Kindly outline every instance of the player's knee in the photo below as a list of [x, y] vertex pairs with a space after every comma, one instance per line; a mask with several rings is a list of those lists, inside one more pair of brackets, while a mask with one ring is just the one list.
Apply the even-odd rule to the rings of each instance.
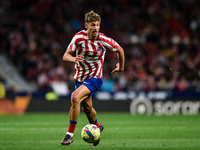
[[71, 96], [71, 101], [72, 105], [75, 105], [80, 104], [78, 95], [74, 93], [72, 93]]

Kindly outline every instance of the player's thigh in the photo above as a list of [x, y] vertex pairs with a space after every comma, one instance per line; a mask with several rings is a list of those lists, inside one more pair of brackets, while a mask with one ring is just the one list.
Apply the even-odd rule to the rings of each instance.
[[83, 108], [84, 109], [88, 109], [86, 110], [91, 109], [92, 109], [92, 96], [91, 96], [87, 98], [82, 101], [81, 104]]
[[88, 98], [91, 92], [85, 85], [82, 85], [76, 89], [72, 94], [71, 96], [72, 100], [76, 100], [82, 102], [80, 101], [84, 101], [83, 100]]

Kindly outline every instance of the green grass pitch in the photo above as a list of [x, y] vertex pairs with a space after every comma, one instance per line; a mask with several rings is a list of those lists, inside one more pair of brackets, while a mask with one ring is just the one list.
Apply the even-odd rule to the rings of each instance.
[[28, 113], [19, 116], [15, 115], [8, 115], [0, 116], [0, 150], [88, 150], [86, 149], [94, 150], [141, 150], [139, 149], [148, 150], [200, 150], [200, 115], [186, 116], [181, 115], [165, 116], [155, 116], [139, 115], [133, 116], [128, 113], [107, 113], [99, 112], [97, 115], [98, 121], [103, 124], [105, 128], [101, 135], [101, 139], [100, 144], [96, 147], [83, 141], [81, 137], [81, 130], [88, 122], [85, 115], [81, 112], [75, 132], [75, 140], [70, 146], [61, 146], [60, 142], [66, 133], [68, 126], [68, 113]]

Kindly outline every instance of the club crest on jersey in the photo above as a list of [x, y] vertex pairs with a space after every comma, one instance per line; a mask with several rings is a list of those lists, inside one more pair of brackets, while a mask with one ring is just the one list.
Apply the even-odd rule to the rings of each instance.
[[101, 53], [102, 52], [102, 48], [100, 47], [98, 47], [97, 50], [98, 53]]

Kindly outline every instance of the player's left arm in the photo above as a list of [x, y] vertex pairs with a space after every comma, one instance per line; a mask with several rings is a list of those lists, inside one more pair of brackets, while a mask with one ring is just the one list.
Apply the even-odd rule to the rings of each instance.
[[115, 51], [117, 54], [118, 60], [118, 64], [117, 62], [116, 67], [111, 73], [118, 72], [120, 72], [124, 71], [124, 64], [125, 60], [124, 51], [121, 46], [118, 46], [117, 50]]

